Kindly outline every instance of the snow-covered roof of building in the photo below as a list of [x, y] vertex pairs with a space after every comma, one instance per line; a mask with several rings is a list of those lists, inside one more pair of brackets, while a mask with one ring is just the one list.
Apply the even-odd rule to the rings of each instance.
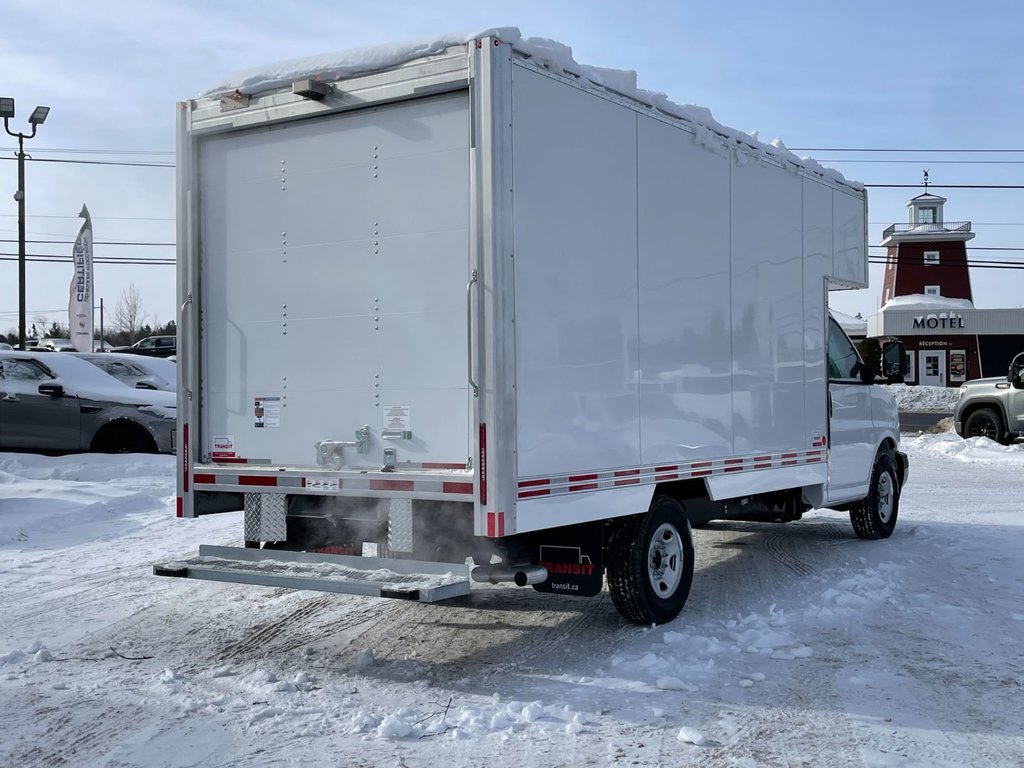
[[946, 202], [947, 198], [926, 192], [912, 198], [907, 202], [906, 206], [909, 207], [916, 203], [927, 202]]
[[829, 310], [831, 315], [847, 334], [851, 336], [866, 336], [867, 332], [867, 320], [845, 314], [834, 309]]
[[891, 310], [951, 310], [974, 309], [973, 301], [965, 299], [951, 298], [918, 294], [895, 296], [882, 306], [881, 311]]
[[244, 94], [253, 95], [287, 86], [295, 81], [308, 78], [329, 81], [341, 80], [393, 68], [414, 60], [444, 53], [448, 48], [486, 37], [494, 37], [508, 44], [525, 57], [548, 70], [572, 77], [582, 84], [598, 86], [639, 102], [687, 124], [696, 132], [699, 140], [711, 134], [762, 155], [860, 190], [863, 183], [848, 180], [838, 171], [822, 166], [810, 157], [801, 158], [789, 151], [779, 138], [765, 144], [757, 137], [718, 123], [707, 108], [694, 105], [682, 105], [672, 101], [664, 94], [638, 88], [636, 71], [610, 69], [581, 64], [574, 59], [571, 47], [550, 39], [533, 37], [523, 38], [518, 27], [494, 27], [475, 31], [441, 35], [298, 58], [239, 71], [219, 80], [201, 95], [205, 97], [238, 91]]

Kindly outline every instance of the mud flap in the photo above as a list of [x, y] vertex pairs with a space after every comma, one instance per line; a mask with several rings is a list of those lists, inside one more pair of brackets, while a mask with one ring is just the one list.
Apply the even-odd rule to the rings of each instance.
[[603, 588], [603, 556], [602, 522], [588, 523], [536, 532], [533, 536], [531, 561], [547, 568], [549, 576], [545, 582], [533, 585], [536, 591], [587, 597], [598, 595]]

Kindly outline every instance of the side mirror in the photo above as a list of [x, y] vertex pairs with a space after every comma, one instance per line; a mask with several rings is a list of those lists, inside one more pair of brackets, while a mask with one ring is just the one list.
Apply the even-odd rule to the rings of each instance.
[[906, 356], [906, 351], [904, 343], [900, 341], [888, 341], [882, 345], [882, 361], [883, 375], [889, 383], [903, 383], [909, 368]]
[[53, 397], [60, 397], [64, 396], [64, 390], [62, 384], [47, 382], [39, 385], [38, 389], [39, 393]]

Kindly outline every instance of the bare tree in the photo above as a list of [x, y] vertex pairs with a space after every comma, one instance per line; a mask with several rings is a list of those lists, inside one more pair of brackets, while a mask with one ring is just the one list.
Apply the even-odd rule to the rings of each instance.
[[129, 337], [129, 343], [134, 343], [137, 339], [138, 331], [145, 322], [146, 314], [142, 309], [142, 303], [140, 294], [134, 283], [130, 283], [128, 287], [124, 289], [119, 300], [114, 309], [113, 316], [114, 325], [121, 331], [127, 333]]

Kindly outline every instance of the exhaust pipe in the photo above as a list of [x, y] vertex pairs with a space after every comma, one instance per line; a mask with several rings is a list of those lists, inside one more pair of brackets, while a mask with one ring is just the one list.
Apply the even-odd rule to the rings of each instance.
[[548, 579], [548, 570], [542, 565], [508, 565], [500, 564], [478, 566], [471, 571], [471, 578], [475, 581], [481, 583], [485, 582], [493, 584], [504, 582], [513, 582], [519, 587], [542, 583]]

